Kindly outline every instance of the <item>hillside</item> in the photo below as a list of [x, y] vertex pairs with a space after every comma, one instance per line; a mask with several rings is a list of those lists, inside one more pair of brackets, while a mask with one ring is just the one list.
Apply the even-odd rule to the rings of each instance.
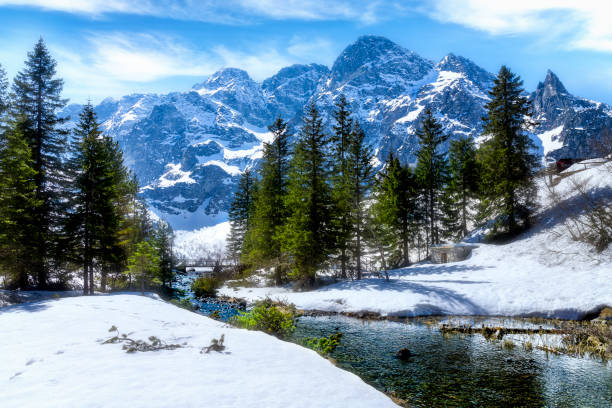
[[[435, 63], [382, 37], [364, 36], [346, 48], [330, 68], [317, 64], [288, 66], [261, 83], [256, 82], [242, 69], [224, 68], [188, 91], [165, 94], [133, 94], [117, 99], [107, 98], [95, 108], [106, 132], [118, 140], [125, 154], [127, 164], [134, 170], [142, 186], [142, 194], [154, 212], [179, 230], [193, 230], [225, 221], [239, 175], [248, 166], [256, 166], [261, 155], [262, 143], [270, 138], [266, 127], [280, 114], [295, 128], [299, 127], [304, 104], [314, 101], [328, 120], [339, 95], [345, 94], [356, 117], [365, 129], [369, 142], [375, 149], [378, 164], [382, 163], [391, 151], [399, 155], [403, 161], [413, 161], [418, 144], [415, 134], [426, 106], [431, 108], [451, 136], [480, 136], [482, 118], [494, 76], [465, 57], [449, 54]], [[550, 70], [543, 81], [531, 95], [536, 123], [533, 136], [541, 156], [551, 159], [562, 157], [593, 157], [591, 140], [599, 138], [603, 129], [612, 127], [612, 110], [608, 105], [573, 96]], [[72, 104], [64, 111], [74, 119], [80, 107]]]
[[599, 254], [586, 244], [571, 240], [567, 229], [570, 218], [580, 216], [584, 202], [583, 197], [574, 190], [577, 184], [592, 197], [600, 197], [612, 204], [612, 162], [605, 164], [575, 164], [563, 173], [554, 189], [562, 198], [561, 203], [551, 201], [545, 179], [538, 179], [540, 207], [535, 226], [508, 244], [486, 244], [479, 242], [483, 231], [476, 231], [468, 240], [478, 245], [467, 260], [442, 264], [423, 262], [405, 268], [389, 271], [390, 279], [387, 283], [382, 277], [371, 277], [358, 281], [345, 281], [329, 285], [310, 292], [292, 292], [289, 287], [269, 288], [222, 288], [222, 294], [254, 300], [269, 297], [290, 302], [303, 309], [339, 312], [371, 312], [395, 316], [437, 315], [442, 314], [465, 315], [539, 316], [578, 319], [607, 305], [612, 305], [612, 246]]

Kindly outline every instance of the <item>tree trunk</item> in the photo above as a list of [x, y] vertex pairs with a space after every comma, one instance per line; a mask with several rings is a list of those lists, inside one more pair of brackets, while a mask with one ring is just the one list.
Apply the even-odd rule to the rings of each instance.
[[88, 280], [89, 276], [88, 269], [88, 265], [87, 260], [84, 260], [83, 265], [83, 294], [86, 295], [89, 293], [88, 290]]

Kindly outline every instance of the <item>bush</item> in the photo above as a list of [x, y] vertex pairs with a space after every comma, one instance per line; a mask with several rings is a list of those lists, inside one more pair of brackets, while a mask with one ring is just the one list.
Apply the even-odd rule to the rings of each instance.
[[215, 297], [217, 289], [221, 286], [221, 281], [215, 277], [209, 276], [204, 277], [200, 277], [193, 281], [191, 285], [191, 289], [196, 297]]
[[279, 338], [285, 338], [292, 334], [295, 328], [296, 312], [294, 305], [275, 305], [270, 299], [266, 299], [258, 302], [252, 310], [248, 312], [241, 312], [230, 320], [230, 323], [242, 328], [250, 330], [258, 330], [275, 336]]
[[328, 354], [333, 352], [339, 344], [343, 335], [342, 332], [337, 332], [327, 337], [315, 338], [306, 338], [305, 345], [323, 355]]

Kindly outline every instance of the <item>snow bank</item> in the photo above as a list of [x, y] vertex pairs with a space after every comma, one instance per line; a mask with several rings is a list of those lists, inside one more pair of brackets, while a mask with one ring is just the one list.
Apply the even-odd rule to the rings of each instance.
[[208, 227], [204, 227], [198, 230], [191, 231], [183, 230], [179, 230], [175, 232], [175, 253], [188, 259], [194, 259], [209, 255], [213, 258], [215, 254], [225, 255], [225, 250], [226, 238], [230, 231], [230, 223], [227, 221]]
[[[388, 397], [369, 386], [356, 376], [338, 368], [312, 351], [261, 333], [232, 328], [221, 323], [157, 300], [136, 295], [104, 296], [67, 298], [0, 308], [0, 351], [0, 386], [3, 408], [54, 407], [309, 407], [395, 407]], [[169, 343], [186, 343], [183, 349], [126, 354], [119, 344], [100, 344], [113, 334], [107, 331], [113, 325], [132, 338], [144, 340], [154, 335]], [[210, 344], [211, 338], [225, 334], [226, 353], [200, 354], [201, 348]]]

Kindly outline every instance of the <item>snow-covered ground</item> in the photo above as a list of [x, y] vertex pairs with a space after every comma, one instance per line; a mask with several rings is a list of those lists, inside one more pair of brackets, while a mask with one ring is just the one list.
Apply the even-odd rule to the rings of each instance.
[[[385, 315], [413, 316], [434, 314], [519, 316], [532, 315], [567, 318], [577, 318], [604, 305], [612, 305], [612, 247], [599, 255], [585, 244], [573, 241], [568, 234], [565, 219], [567, 211], [578, 211], [581, 199], [572, 190], [572, 183], [576, 182], [595, 194], [606, 197], [612, 202], [612, 162], [605, 165], [591, 166], [581, 172], [562, 179], [555, 188], [565, 199], [563, 207], [554, 205], [547, 194], [543, 179], [539, 181], [541, 209], [537, 225], [514, 241], [504, 245], [479, 244], [466, 261], [443, 264], [422, 263], [390, 272], [390, 282], [377, 278], [369, 278], [358, 281], [343, 281], [308, 292], [293, 292], [288, 288], [237, 288], [223, 287], [220, 292], [225, 295], [244, 298], [252, 301], [266, 297], [290, 302], [302, 309], [341, 312], [375, 312]], [[573, 165], [567, 172], [586, 168], [582, 165]]]
[[230, 223], [226, 221], [213, 226], [207, 227], [192, 231], [181, 230], [175, 231], [175, 251], [177, 255], [190, 259], [194, 259], [202, 257], [208, 257], [215, 258], [217, 254], [224, 256], [225, 252], [225, 246], [226, 238], [230, 231]]
[[[150, 297], [123, 294], [55, 299], [0, 308], [0, 404], [3, 408], [56, 407], [287, 407], [389, 407], [396, 406], [388, 397], [366, 384], [356, 376], [338, 368], [312, 351], [262, 333], [237, 329]], [[182, 348], [149, 352], [126, 353], [120, 344], [101, 344], [114, 335], [107, 330], [113, 325], [133, 339], [146, 339], [155, 336], [170, 344], [186, 344]], [[223, 334], [227, 349], [221, 353], [200, 354], [200, 349]]]

